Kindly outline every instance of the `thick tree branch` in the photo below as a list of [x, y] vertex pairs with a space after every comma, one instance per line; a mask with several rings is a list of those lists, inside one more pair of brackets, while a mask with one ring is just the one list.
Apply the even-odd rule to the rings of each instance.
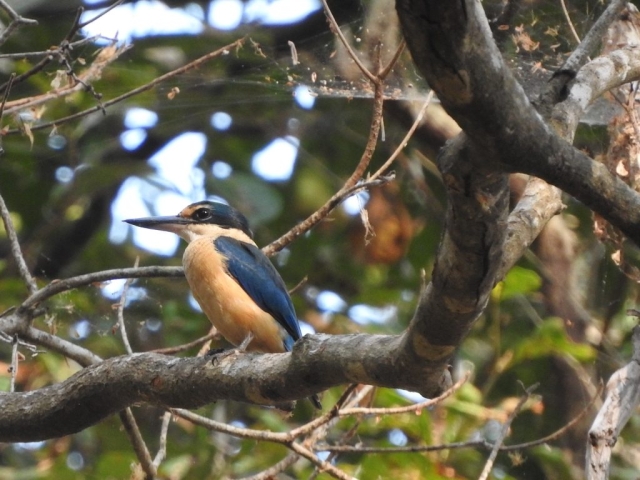
[[400, 338], [395, 336], [361, 335], [315, 335], [305, 337], [297, 343], [292, 354], [245, 354], [229, 355], [217, 361], [205, 357], [176, 358], [150, 353], [116, 357], [87, 367], [61, 383], [27, 393], [0, 393], [3, 414], [0, 418], [0, 441], [32, 441], [75, 433], [128, 406], [142, 402], [169, 408], [196, 408], [220, 399], [227, 399], [272, 405], [305, 397], [335, 385], [350, 383], [363, 383], [418, 391], [427, 396], [435, 394], [434, 386], [421, 384], [421, 375], [416, 375], [417, 365], [397, 365], [397, 355]]
[[[404, 352], [410, 352], [422, 359], [425, 366], [437, 361], [443, 368], [450, 356], [460, 343], [473, 323], [483, 311], [496, 280], [496, 275], [502, 254], [509, 199], [507, 175], [477, 166], [473, 160], [483, 153], [479, 150], [473, 150], [463, 134], [448, 144], [442, 152], [438, 162], [448, 194], [449, 201], [447, 211], [444, 236], [439, 249], [431, 280], [422, 296], [414, 318], [404, 337]], [[429, 382], [434, 382], [434, 378], [424, 379]]]
[[640, 402], [640, 326], [635, 326], [632, 334], [633, 356], [630, 362], [615, 372], [607, 382], [606, 391], [606, 398], [595, 419], [589, 431], [589, 440], [587, 444], [586, 471], [588, 480], [604, 479], [608, 478], [612, 450], [623, 428], [636, 410]]
[[[405, 335], [404, 350], [420, 357], [427, 363], [439, 362], [443, 365], [483, 310], [493, 286], [517, 260], [547, 222], [561, 207], [559, 192], [538, 181], [532, 181], [520, 206], [507, 221], [508, 198], [505, 172], [518, 170], [539, 176], [562, 187], [596, 209], [606, 210], [609, 217], [616, 217], [630, 235], [640, 242], [639, 213], [640, 198], [599, 164], [595, 163], [556, 136], [529, 102], [524, 92], [502, 60], [479, 3], [474, 1], [443, 2], [412, 0], [398, 0], [397, 7], [404, 33], [415, 62], [448, 111], [466, 132], [445, 147], [439, 163], [450, 199], [444, 236], [434, 270], [432, 283], [427, 287], [410, 328]], [[612, 80], [602, 83], [609, 85], [628, 78], [623, 72], [631, 72], [624, 66], [634, 62], [628, 58], [612, 71]], [[532, 198], [542, 191], [547, 202], [540, 206], [540, 198]], [[505, 240], [504, 233], [508, 224], [510, 233]], [[537, 208], [530, 210], [532, 200]], [[435, 378], [424, 378], [429, 383]]]
[[591, 103], [608, 91], [627, 83], [640, 78], [640, 50], [635, 47], [625, 47], [595, 59], [587, 64], [578, 72], [574, 81], [571, 85], [566, 99], [554, 107], [551, 119], [552, 123], [559, 135], [568, 141], [572, 142], [575, 131], [582, 116]]
[[627, 4], [627, 0], [612, 0], [603, 13], [593, 25], [578, 47], [574, 50], [560, 69], [555, 72], [547, 87], [537, 103], [542, 114], [547, 117], [551, 108], [559, 101], [561, 100], [567, 84], [576, 77], [576, 73], [588, 60], [590, 55], [593, 55], [600, 44], [604, 35], [611, 24], [623, 10]]
[[500, 53], [494, 43], [480, 3], [473, 0], [446, 2], [411, 0], [398, 0], [397, 7], [404, 33], [416, 65], [436, 92], [447, 112], [460, 124], [471, 142], [489, 152], [482, 159], [491, 159], [504, 171], [519, 171], [537, 176], [573, 195], [620, 229], [636, 243], [640, 245], [640, 197], [620, 180], [609, 173], [606, 167], [594, 161], [558, 137], [531, 105], [524, 92], [502, 60]]

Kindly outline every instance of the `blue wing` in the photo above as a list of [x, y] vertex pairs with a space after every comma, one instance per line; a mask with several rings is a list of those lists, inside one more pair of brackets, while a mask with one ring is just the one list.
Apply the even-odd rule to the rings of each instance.
[[256, 246], [228, 237], [222, 236], [214, 239], [214, 244], [218, 251], [227, 258], [227, 268], [229, 273], [261, 309], [272, 315], [291, 337], [293, 341], [284, 341], [287, 350], [291, 350], [293, 343], [301, 337], [301, 332], [292, 302], [282, 278], [267, 257]]

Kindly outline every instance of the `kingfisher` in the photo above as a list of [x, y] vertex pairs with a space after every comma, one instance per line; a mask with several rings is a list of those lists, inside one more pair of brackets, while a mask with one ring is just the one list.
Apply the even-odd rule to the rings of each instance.
[[[290, 352], [294, 344], [302, 335], [293, 304], [283, 280], [271, 262], [256, 245], [246, 217], [233, 207], [219, 202], [201, 201], [187, 206], [175, 216], [149, 217], [123, 220], [134, 226], [175, 233], [189, 243], [182, 258], [185, 275], [193, 295], [207, 317], [225, 339], [235, 346], [245, 350], [266, 353]], [[322, 408], [316, 395], [310, 398], [316, 408]]]

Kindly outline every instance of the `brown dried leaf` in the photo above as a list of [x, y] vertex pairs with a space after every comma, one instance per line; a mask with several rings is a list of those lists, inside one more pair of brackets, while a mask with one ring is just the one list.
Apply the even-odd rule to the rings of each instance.
[[172, 88], [168, 94], [167, 93], [167, 97], [169, 100], [173, 100], [180, 92], [180, 91], [179, 87], [172, 87]]

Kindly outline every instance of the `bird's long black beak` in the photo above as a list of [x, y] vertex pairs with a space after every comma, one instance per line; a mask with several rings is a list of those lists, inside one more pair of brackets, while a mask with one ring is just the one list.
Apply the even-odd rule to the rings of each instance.
[[147, 217], [122, 220], [125, 222], [135, 226], [145, 228], [164, 231], [175, 232], [184, 226], [193, 223], [192, 219], [176, 216], [160, 216], [156, 217]]

